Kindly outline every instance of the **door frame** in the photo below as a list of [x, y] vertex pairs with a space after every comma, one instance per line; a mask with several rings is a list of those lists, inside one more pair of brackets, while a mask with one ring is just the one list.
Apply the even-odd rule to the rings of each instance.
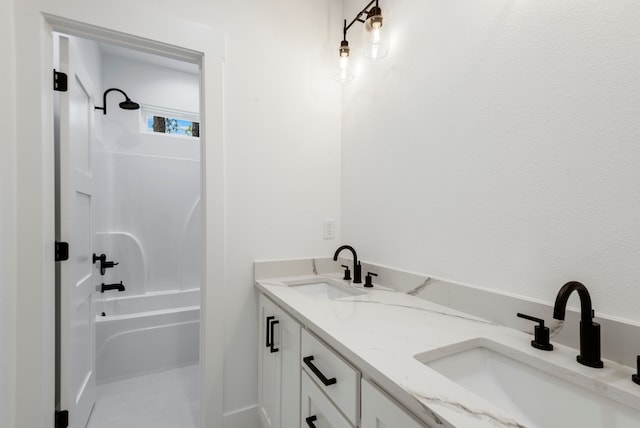
[[151, 24], [145, 10], [133, 8], [125, 14], [113, 12], [108, 4], [92, 4], [91, 8], [79, 8], [71, 2], [47, 2], [35, 0], [16, 6], [16, 56], [17, 202], [17, 255], [16, 414], [16, 426], [52, 428], [54, 419], [55, 385], [55, 301], [54, 223], [55, 215], [54, 190], [53, 80], [52, 31], [90, 39], [106, 41], [196, 63], [201, 65], [201, 178], [203, 205], [203, 278], [201, 304], [200, 337], [201, 403], [201, 426], [221, 427], [223, 416], [223, 300], [216, 298], [222, 294], [225, 280], [224, 265], [224, 185], [223, 88], [224, 34], [210, 27], [166, 16], [154, 16]]

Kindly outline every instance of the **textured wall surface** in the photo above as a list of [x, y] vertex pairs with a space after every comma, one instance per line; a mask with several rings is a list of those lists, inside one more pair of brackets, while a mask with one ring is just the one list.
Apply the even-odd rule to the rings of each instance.
[[[361, 75], [345, 89], [343, 132], [343, 237], [358, 248], [363, 259], [552, 302], [560, 286], [569, 279], [583, 281], [591, 292], [596, 311], [640, 322], [640, 287], [637, 282], [640, 275], [640, 120], [640, 4], [630, 0], [530, 2], [492, 1], [439, 2], [435, 1], [400, 0], [381, 3], [391, 37], [391, 51], [385, 59], [374, 63], [353, 55]], [[357, 11], [359, 2], [348, 1], [348, 8]]]

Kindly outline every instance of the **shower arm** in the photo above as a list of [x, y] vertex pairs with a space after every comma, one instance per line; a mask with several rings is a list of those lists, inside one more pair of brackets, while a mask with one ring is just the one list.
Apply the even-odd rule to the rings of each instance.
[[117, 88], [110, 88], [104, 92], [103, 97], [103, 107], [94, 106], [95, 111], [96, 110], [102, 110], [104, 115], [108, 114], [107, 113], [107, 96], [110, 92], [115, 91], [120, 92], [125, 98], [125, 102], [132, 102], [132, 101], [124, 91]]

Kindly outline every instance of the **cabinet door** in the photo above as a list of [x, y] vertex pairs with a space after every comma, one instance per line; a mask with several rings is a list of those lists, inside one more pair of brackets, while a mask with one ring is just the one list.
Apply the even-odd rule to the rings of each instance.
[[428, 427], [428, 425], [421, 423], [384, 394], [375, 386], [369, 382], [363, 379], [362, 381], [361, 396], [362, 401], [361, 404], [361, 428], [421, 428]]
[[259, 395], [258, 400], [260, 424], [261, 428], [299, 428], [300, 414], [300, 335], [301, 327], [296, 321], [265, 296], [261, 294], [259, 298], [259, 373]]
[[280, 321], [275, 330], [275, 343], [281, 354], [281, 364], [280, 368], [281, 376], [281, 428], [299, 428], [300, 414], [300, 397], [301, 381], [300, 376], [301, 372], [300, 363], [300, 341], [301, 327], [293, 318], [280, 309], [278, 309], [277, 318]]
[[300, 426], [304, 428], [353, 428], [350, 424], [327, 397], [310, 378], [305, 371], [302, 373], [301, 394], [302, 409]]
[[280, 428], [281, 406], [281, 355], [274, 343], [275, 332], [277, 325], [276, 320], [278, 308], [274, 303], [261, 294], [259, 298], [259, 331], [258, 353], [259, 357], [258, 366], [259, 385], [258, 396], [259, 416], [261, 428]]

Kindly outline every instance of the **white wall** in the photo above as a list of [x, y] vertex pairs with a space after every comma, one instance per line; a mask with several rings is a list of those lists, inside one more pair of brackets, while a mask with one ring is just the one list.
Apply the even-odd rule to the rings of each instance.
[[257, 309], [251, 268], [253, 260], [331, 254], [340, 242], [340, 234], [333, 240], [322, 240], [322, 222], [324, 218], [340, 219], [340, 88], [332, 79], [336, 37], [340, 38], [341, 6], [339, 1], [309, 2], [287, 0], [283, 2], [247, 2], [229, 1], [217, 4], [212, 16], [227, 17], [228, 22], [223, 24], [228, 33], [225, 86], [226, 158], [226, 259], [227, 275], [224, 298], [228, 305], [225, 320], [225, 412], [252, 405], [257, 401], [256, 319]]
[[[41, 71], [31, 66], [39, 63], [39, 52], [47, 50], [39, 34], [41, 24], [32, 18], [41, 10], [108, 28], [127, 29], [135, 34], [154, 35], [161, 40], [183, 37], [167, 35], [163, 22], [193, 23], [193, 34], [201, 34], [198, 23], [224, 31], [227, 43], [224, 84], [225, 254], [209, 253], [214, 265], [224, 258], [225, 283], [207, 283], [211, 290], [225, 290], [221, 295], [209, 297], [225, 303], [225, 314], [213, 315], [224, 319], [225, 343], [211, 343], [210, 348], [225, 346], [224, 379], [215, 371], [207, 371], [206, 388], [215, 392], [218, 384], [224, 382], [224, 412], [229, 413], [256, 405], [256, 353], [257, 333], [256, 307], [252, 270], [252, 260], [329, 254], [340, 241], [322, 240], [322, 219], [328, 218], [340, 219], [340, 88], [331, 79], [336, 40], [340, 38], [341, 2], [314, 3], [291, 0], [276, 2], [219, 0], [215, 2], [184, 1], [176, 8], [174, 2], [145, 0], [134, 4], [120, 0], [105, 3], [94, 1], [68, 0], [52, 3], [42, 0], [16, 1], [14, 5], [18, 14], [17, 40], [20, 56], [7, 55], [9, 68], [16, 67], [21, 98], [17, 101], [22, 146], [18, 146], [19, 223], [18, 250], [21, 288], [18, 294], [18, 322], [25, 331], [39, 333], [51, 325], [52, 309], [46, 305], [53, 295], [44, 288], [52, 271], [51, 250], [48, 245], [40, 246], [44, 236], [51, 236], [52, 225], [39, 216], [53, 205], [47, 195], [51, 192], [52, 168], [42, 162], [51, 156], [38, 127], [29, 130], [27, 111], [46, 97], [40, 96]], [[51, 416], [46, 407], [53, 392], [49, 381], [43, 380], [51, 371], [52, 364], [44, 363], [42, 351], [53, 347], [33, 335], [19, 340], [17, 423], [35, 427], [46, 426]], [[218, 211], [207, 210], [212, 215], [207, 242], [221, 241], [216, 226]], [[148, 17], [131, 30], [132, 21], [143, 9]], [[11, 112], [14, 103], [3, 99], [0, 103]], [[212, 192], [217, 192], [217, 182], [208, 181]], [[220, 402], [208, 403], [209, 409], [216, 409]]]
[[[16, 322], [16, 181], [16, 159], [15, 92], [15, 68], [10, 66], [0, 67], [0, 128], [2, 132], [2, 143], [0, 143], [0, 386], [0, 413], [6, 426], [11, 427], [15, 425], [15, 406]], [[0, 41], [0, 58], [9, 59], [9, 64], [13, 64], [12, 60], [15, 56], [13, 9], [13, 1], [4, 0], [0, 2]]]
[[[553, 302], [558, 289], [568, 280], [581, 280], [590, 290], [596, 311], [640, 322], [640, 288], [637, 283], [640, 273], [640, 143], [640, 3], [631, 0], [528, 2], [473, 0], [454, 2], [411, 0], [381, 1], [392, 37], [390, 56], [376, 63], [359, 61], [360, 75], [353, 84], [345, 88], [343, 126], [343, 238], [357, 247], [362, 259]], [[349, 0], [346, 5], [355, 13], [361, 3]]]
[[[109, 93], [107, 101], [108, 115], [98, 114], [97, 119], [102, 125], [98, 138], [99, 152], [95, 161], [99, 168], [99, 198], [96, 251], [119, 263], [116, 267], [108, 270], [102, 280], [109, 283], [123, 281], [127, 295], [195, 288], [199, 288], [202, 281], [202, 237], [200, 151], [200, 141], [192, 138], [141, 132], [142, 110], [132, 111], [120, 109], [117, 104], [125, 99], [120, 93]], [[140, 105], [189, 112], [197, 115], [199, 111], [200, 75], [136, 60], [137, 55], [124, 57], [109, 55], [102, 56], [102, 92], [109, 88], [119, 88]], [[102, 106], [102, 94], [97, 104]]]

